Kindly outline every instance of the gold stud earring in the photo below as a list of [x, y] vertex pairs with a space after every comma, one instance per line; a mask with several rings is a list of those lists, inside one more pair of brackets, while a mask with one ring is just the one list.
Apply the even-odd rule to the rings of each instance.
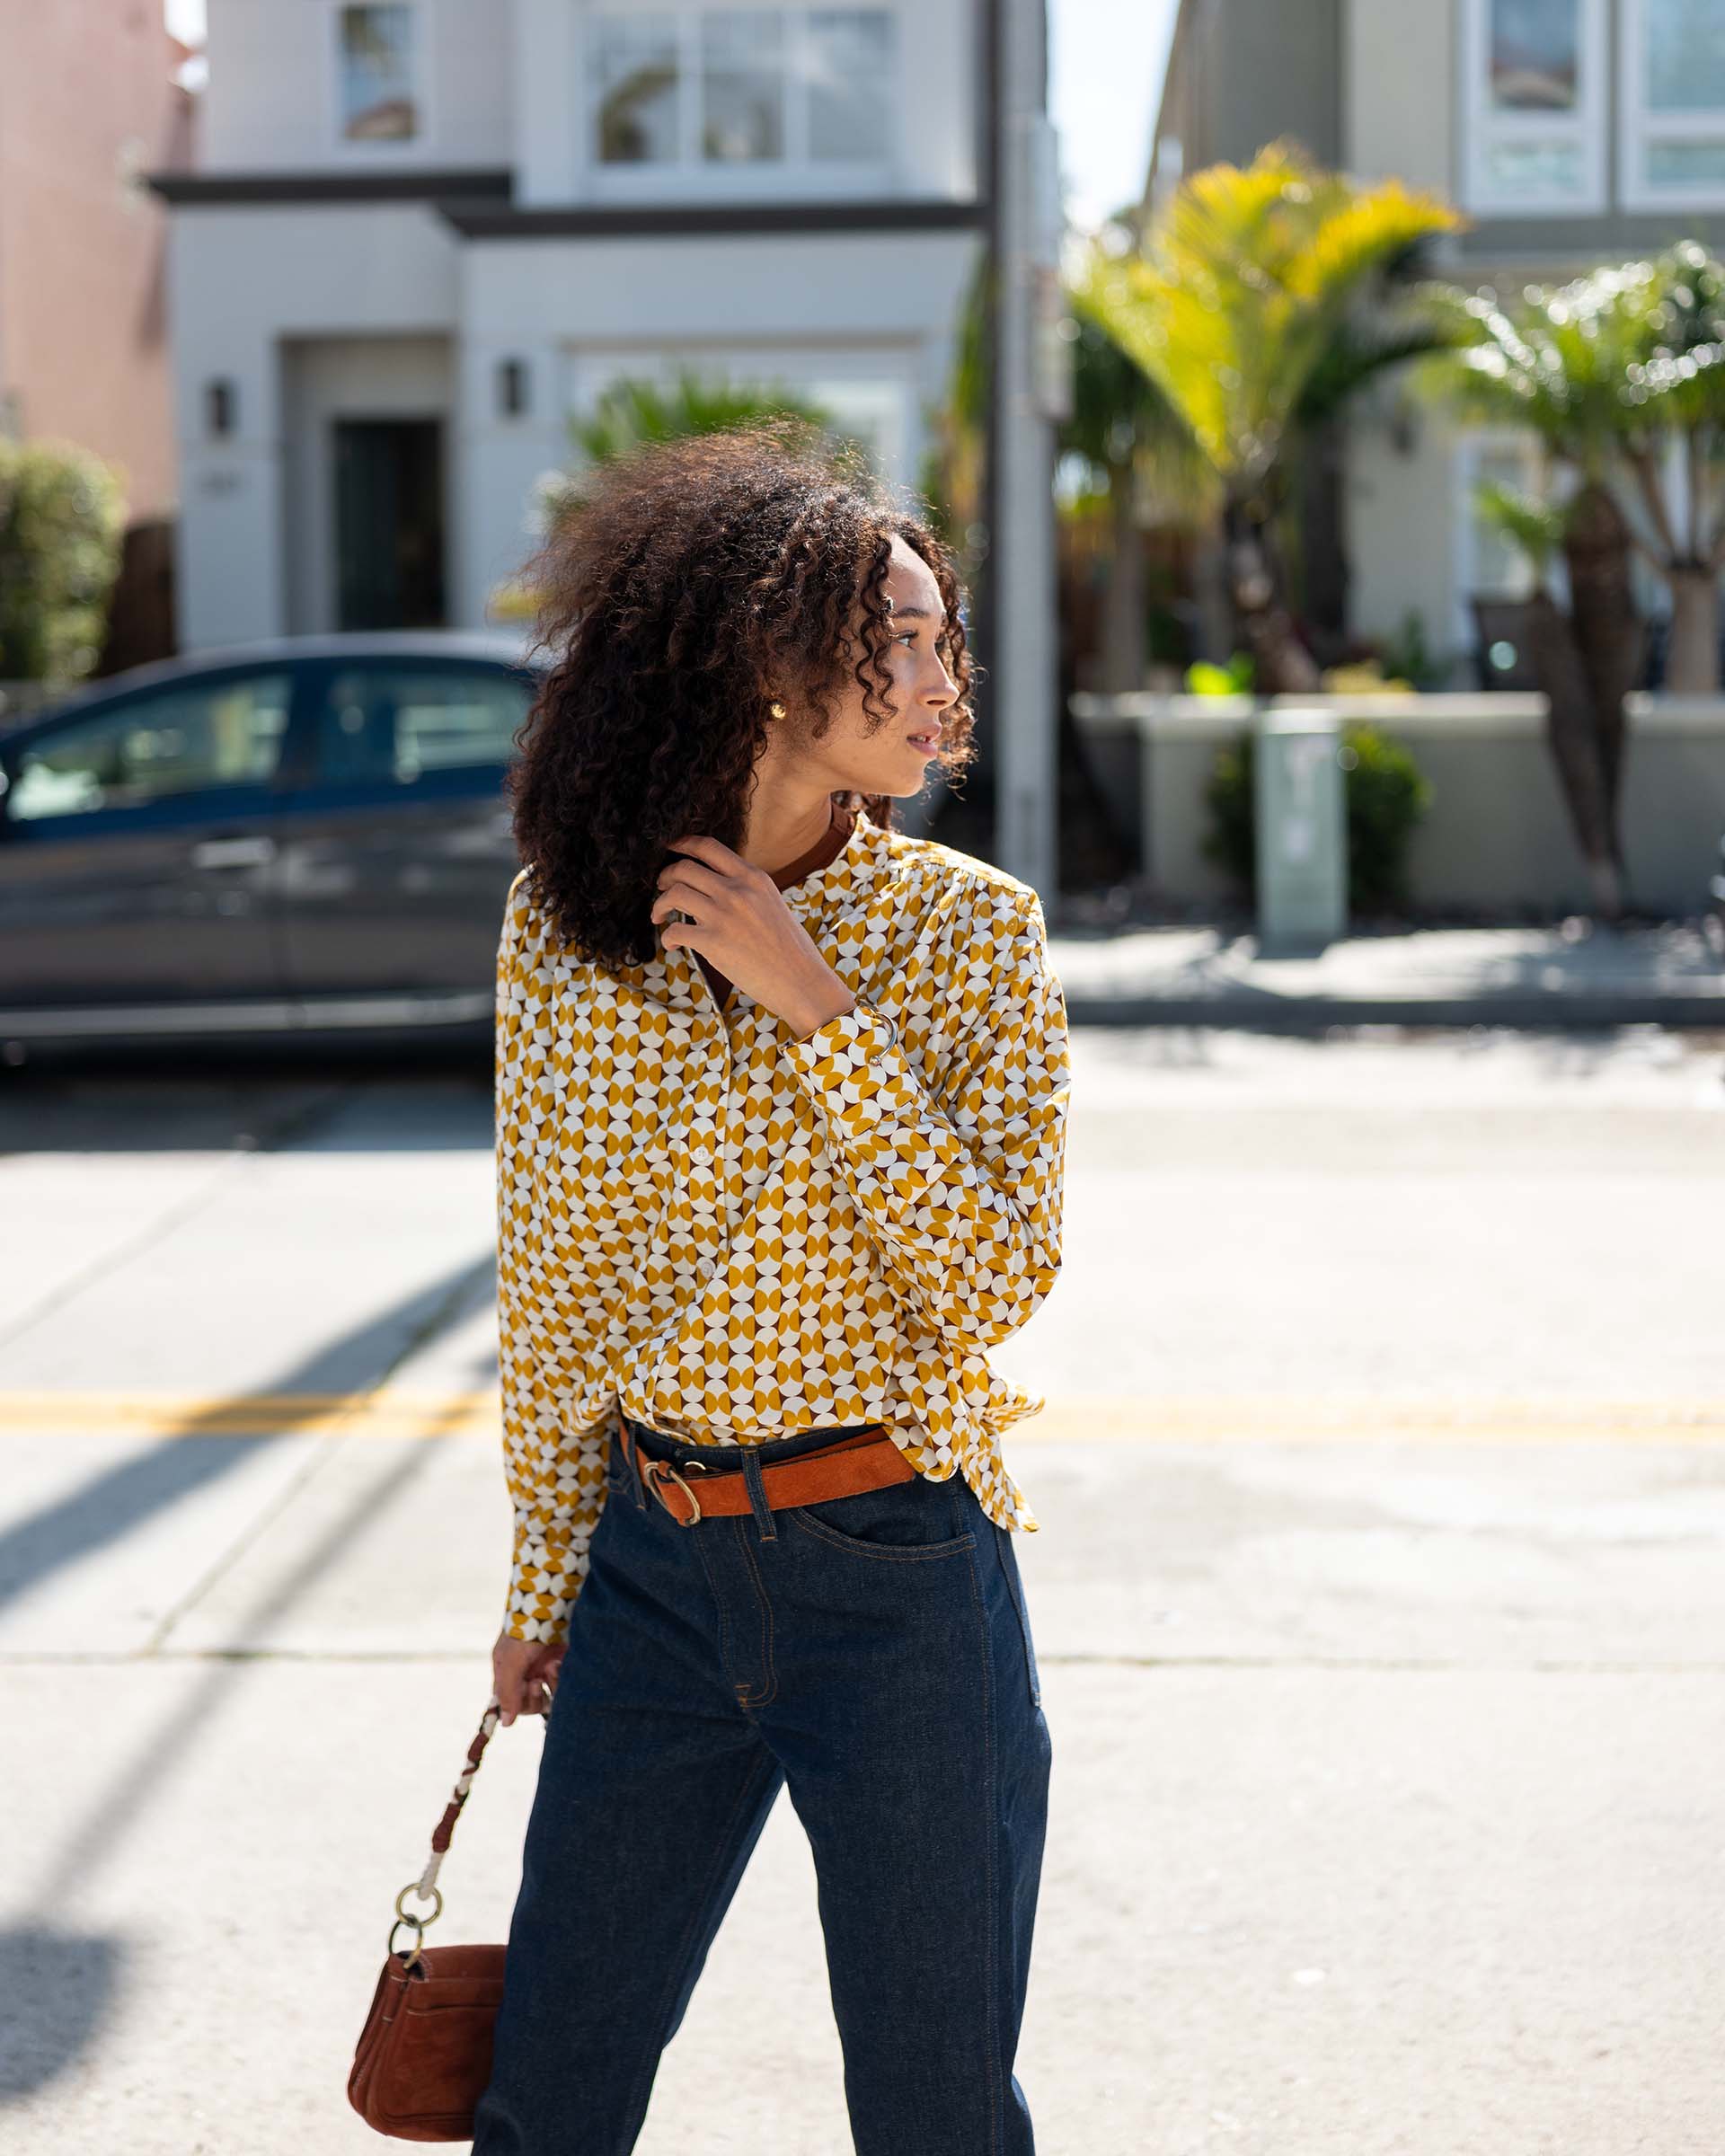
[[771, 716], [776, 720], [783, 720], [786, 716], [786, 709], [782, 702], [774, 701], [770, 703], [769, 708]]

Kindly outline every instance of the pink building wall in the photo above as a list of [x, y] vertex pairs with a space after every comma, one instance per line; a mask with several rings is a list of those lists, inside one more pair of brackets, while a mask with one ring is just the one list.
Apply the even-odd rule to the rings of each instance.
[[44, 0], [0, 7], [0, 427], [30, 438], [67, 437], [121, 466], [132, 521], [167, 514], [177, 499], [165, 302], [165, 212], [141, 181], [146, 172], [190, 163], [193, 102], [172, 77], [186, 51], [165, 34], [160, 0]]

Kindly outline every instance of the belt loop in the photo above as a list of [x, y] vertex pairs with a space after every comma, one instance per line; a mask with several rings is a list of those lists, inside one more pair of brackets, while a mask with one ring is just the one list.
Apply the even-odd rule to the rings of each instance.
[[763, 1471], [756, 1448], [752, 1446], [745, 1451], [741, 1465], [752, 1509], [757, 1526], [758, 1539], [764, 1541], [778, 1539], [774, 1515], [764, 1488]]
[[637, 1511], [648, 1510], [650, 1501], [642, 1482], [636, 1434], [638, 1426], [626, 1417], [621, 1419], [626, 1436], [624, 1454], [630, 1469], [631, 1485]]

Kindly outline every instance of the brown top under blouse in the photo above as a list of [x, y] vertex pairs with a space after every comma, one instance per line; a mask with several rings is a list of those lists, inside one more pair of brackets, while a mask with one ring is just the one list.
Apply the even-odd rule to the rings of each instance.
[[[828, 831], [816, 844], [787, 865], [772, 872], [776, 886], [782, 890], [830, 862], [844, 849], [854, 824], [854, 813], [834, 801]], [[691, 949], [691, 955], [696, 958], [712, 986], [721, 1012], [728, 1008], [734, 985], [707, 958]]]

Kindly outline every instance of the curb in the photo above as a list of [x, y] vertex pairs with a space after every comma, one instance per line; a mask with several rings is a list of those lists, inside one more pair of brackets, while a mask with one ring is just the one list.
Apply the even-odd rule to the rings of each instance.
[[1350, 1026], [1468, 1028], [1499, 1026], [1529, 1030], [1579, 1031], [1636, 1025], [1725, 1031], [1725, 992], [1711, 994], [1627, 992], [1596, 995], [1492, 994], [1439, 995], [1278, 996], [1266, 993], [1232, 992], [1206, 996], [1148, 994], [1099, 997], [1067, 993], [1067, 1019], [1074, 1024], [1128, 1027], [1207, 1027], [1294, 1033]]

